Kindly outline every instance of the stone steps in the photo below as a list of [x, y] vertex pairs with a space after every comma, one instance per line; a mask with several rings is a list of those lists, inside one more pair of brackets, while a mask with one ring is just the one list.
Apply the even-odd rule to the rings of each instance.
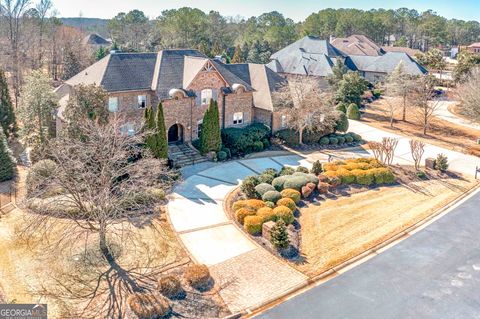
[[174, 162], [174, 166], [181, 167], [189, 165], [192, 165], [207, 161], [207, 159], [198, 152], [199, 151], [194, 150], [187, 145], [183, 144], [173, 144], [169, 146], [169, 158]]

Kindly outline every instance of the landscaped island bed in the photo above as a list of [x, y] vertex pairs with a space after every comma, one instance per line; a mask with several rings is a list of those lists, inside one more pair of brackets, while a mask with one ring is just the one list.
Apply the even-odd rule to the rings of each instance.
[[458, 178], [447, 178], [413, 181], [407, 184], [384, 187], [364, 192], [359, 192], [348, 197], [330, 198], [301, 208], [300, 222], [302, 226], [302, 242], [301, 249], [304, 259], [303, 263], [292, 263], [297, 269], [310, 276], [318, 275], [348, 260], [381, 243], [434, 213], [457, 198], [477, 184], [473, 180]]
[[[476, 181], [451, 173], [428, 169], [418, 172], [413, 166], [385, 165], [374, 159], [359, 158], [327, 163], [315, 163], [310, 171], [303, 167], [295, 169], [285, 167], [280, 171], [269, 169], [258, 176], [247, 177], [240, 188], [225, 200], [231, 216], [258, 243], [308, 276], [313, 277], [325, 272], [393, 237], [435, 213], [477, 185]], [[284, 246], [280, 247], [272, 240], [272, 236], [278, 236], [279, 221], [288, 226], [289, 247]]]

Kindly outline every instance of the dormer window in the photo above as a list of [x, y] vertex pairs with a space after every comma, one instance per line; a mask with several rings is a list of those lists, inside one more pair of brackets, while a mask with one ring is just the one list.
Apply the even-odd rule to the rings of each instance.
[[205, 89], [201, 91], [201, 104], [204, 105], [208, 105], [212, 99], [213, 97], [213, 90], [211, 89]]
[[147, 96], [145, 95], [139, 95], [137, 98], [137, 104], [138, 108], [145, 108], [146, 106], [147, 100]]

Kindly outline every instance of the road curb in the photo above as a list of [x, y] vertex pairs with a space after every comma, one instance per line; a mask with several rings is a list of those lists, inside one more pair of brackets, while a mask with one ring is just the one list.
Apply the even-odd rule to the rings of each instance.
[[[478, 184], [461, 195], [451, 202], [425, 218], [404, 230], [394, 235], [388, 239], [366, 251], [316, 276], [309, 279], [307, 284], [300, 286], [296, 289], [282, 295], [276, 299], [262, 304], [253, 309], [247, 309], [244, 313], [244, 318], [251, 318], [289, 299], [314, 287], [324, 283], [357, 266], [367, 261], [371, 258], [393, 247], [397, 244], [408, 238], [415, 233], [421, 230], [440, 218], [447, 214], [452, 210], [480, 191], [480, 184]], [[349, 267], [353, 265], [355, 267]]]

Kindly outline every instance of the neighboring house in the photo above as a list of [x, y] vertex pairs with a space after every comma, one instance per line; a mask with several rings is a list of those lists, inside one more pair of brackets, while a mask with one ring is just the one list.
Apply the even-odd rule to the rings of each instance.
[[472, 53], [480, 54], [480, 42], [476, 43], [474, 43], [466, 47], [467, 51], [471, 52]]
[[111, 46], [113, 41], [109, 40], [108, 40], [97, 34], [90, 34], [85, 37], [84, 37], [82, 41], [82, 45], [92, 47], [92, 49], [96, 50], [100, 48], [101, 47], [107, 48]]
[[126, 118], [124, 130], [129, 133], [134, 133], [139, 127], [143, 119], [144, 108], [150, 106], [156, 107], [159, 102], [163, 103], [164, 113], [169, 142], [187, 142], [197, 139], [201, 130], [203, 117], [211, 99], [218, 101], [221, 127], [241, 127], [254, 122], [262, 122], [276, 130], [280, 128], [280, 119], [273, 115], [272, 93], [286, 80], [262, 64], [226, 64], [216, 59], [211, 59], [196, 50], [164, 50], [157, 53], [115, 53], [107, 56], [65, 82], [63, 86], [56, 90], [60, 100], [60, 107], [57, 113], [57, 130], [60, 130], [64, 122], [62, 115], [68, 101], [71, 90], [78, 84], [94, 84], [102, 86], [109, 93], [108, 110], [113, 113], [120, 113]]
[[[276, 72], [287, 75], [303, 75], [316, 76], [324, 79], [333, 73], [332, 70], [338, 60], [342, 61], [350, 70], [359, 72], [364, 78], [373, 83], [380, 81], [387, 75], [392, 72], [399, 63], [403, 61], [405, 69], [409, 74], [416, 75], [426, 74], [427, 70], [406, 53], [402, 52], [385, 52], [373, 48], [370, 39], [367, 43], [364, 36], [355, 36], [349, 37], [351, 53], [358, 50], [360, 46], [352, 46], [351, 43], [356, 39], [362, 39], [363, 54], [354, 55], [346, 53], [327, 41], [313, 36], [307, 36], [271, 55], [271, 61], [267, 66]], [[365, 50], [369, 42], [369, 50]], [[366, 55], [369, 51], [372, 55]]]

